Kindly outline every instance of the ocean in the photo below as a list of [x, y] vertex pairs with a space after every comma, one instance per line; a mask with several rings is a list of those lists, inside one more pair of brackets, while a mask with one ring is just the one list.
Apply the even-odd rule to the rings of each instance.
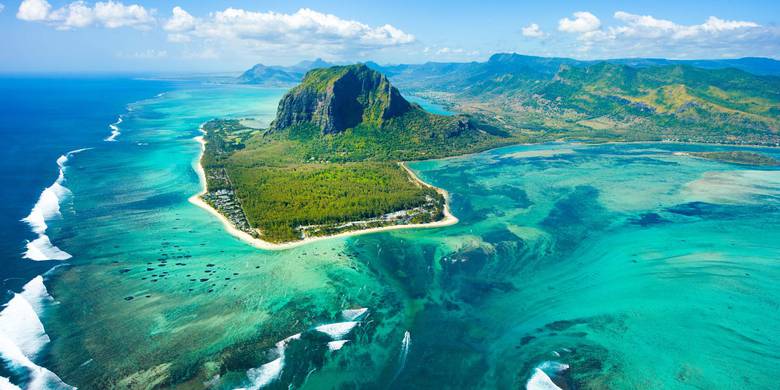
[[[734, 165], [685, 156], [678, 152], [734, 149], [730, 147], [647, 143], [594, 145], [570, 143], [507, 147], [468, 156], [409, 164], [425, 181], [449, 190], [458, 225], [433, 229], [404, 230], [321, 241], [283, 251], [260, 251], [227, 234], [219, 221], [187, 200], [202, 187], [194, 168], [201, 150], [194, 140], [202, 123], [216, 117], [251, 118], [261, 127], [271, 122], [284, 90], [208, 83], [96, 78], [53, 80], [3, 79], [4, 176], [8, 201], [3, 206], [3, 269], [9, 302], [0, 315], [0, 381], [30, 388], [182, 387], [187, 388], [517, 388], [540, 389], [607, 388], [773, 388], [780, 359], [775, 329], [780, 325], [777, 259], [780, 246], [780, 169]], [[66, 190], [54, 187], [59, 215], [42, 194], [56, 182]], [[28, 246], [43, 234], [49, 239], [40, 246]], [[779, 158], [777, 149], [753, 149]], [[63, 260], [37, 261], [42, 256]]]
[[[52, 197], [65, 195], [63, 189], [54, 185], [59, 175], [58, 160], [64, 163], [69, 154], [82, 149], [101, 146], [111, 131], [110, 125], [125, 113], [128, 104], [148, 96], [152, 96], [166, 89], [169, 82], [147, 81], [124, 77], [86, 77], [53, 75], [48, 77], [18, 76], [0, 76], [0, 135], [4, 140], [0, 157], [0, 179], [6, 184], [0, 212], [0, 236], [4, 237], [0, 245], [0, 277], [3, 281], [2, 288], [16, 290], [33, 277], [52, 267], [50, 262], [32, 262], [22, 257], [29, 252], [37, 260], [44, 260], [48, 257], [65, 257], [66, 255], [46, 246], [45, 239], [39, 243], [41, 249], [27, 250], [27, 242], [40, 238], [29, 224], [21, 219], [29, 217], [45, 189], [49, 188], [32, 219], [36, 229], [41, 229], [39, 218], [41, 214], [56, 214], [57, 202]], [[53, 252], [44, 255], [40, 250]]]

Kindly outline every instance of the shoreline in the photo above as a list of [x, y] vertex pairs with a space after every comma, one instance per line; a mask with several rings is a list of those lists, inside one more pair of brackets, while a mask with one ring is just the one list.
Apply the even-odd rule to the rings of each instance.
[[[225, 216], [202, 200], [201, 196], [207, 193], [207, 184], [204, 170], [201, 163], [205, 150], [205, 141], [202, 135], [193, 138], [200, 144], [201, 151], [197, 161], [193, 163], [193, 168], [198, 175], [202, 190], [189, 198], [189, 202], [205, 210], [217, 218], [221, 222], [228, 233], [254, 247], [266, 250], [282, 250], [289, 249], [319, 241], [403, 229], [432, 228], [450, 226], [458, 223], [459, 219], [451, 213], [449, 193], [443, 189], [432, 185], [422, 180], [405, 164], [409, 162], [397, 162], [406, 171], [415, 182], [422, 186], [433, 189], [444, 197], [443, 219], [433, 222], [421, 224], [394, 225], [344, 232], [332, 235], [310, 237], [297, 241], [282, 243], [273, 243], [254, 237], [247, 233], [236, 228]], [[518, 146], [527, 146], [562, 143], [577, 143], [582, 145], [591, 146], [610, 144], [665, 144], [723, 146], [754, 148], [779, 148], [775, 146], [763, 145], [743, 145], [719, 143], [668, 141], [614, 141], [602, 142], [572, 141], [562, 140], [536, 143], [519, 143], [497, 147], [457, 156], [444, 157], [443, 159], [453, 159], [494, 150]], [[204, 132], [201, 125], [200, 131]]]
[[[456, 224], [460, 221], [451, 213], [449, 205], [449, 193], [445, 190], [431, 185], [423, 181], [403, 162], [398, 163], [411, 177], [419, 185], [435, 190], [444, 197], [443, 219], [433, 222], [421, 224], [394, 225], [351, 231], [330, 235], [310, 237], [297, 241], [277, 244], [256, 238], [245, 232], [238, 229], [223, 215], [200, 198], [208, 191], [205, 171], [202, 166], [201, 161], [205, 153], [205, 144], [204, 135], [193, 137], [200, 144], [200, 153], [197, 160], [193, 162], [193, 167], [199, 178], [201, 189], [198, 193], [188, 198], [189, 202], [205, 210], [214, 216], [221, 222], [228, 233], [250, 245], [256, 248], [266, 250], [282, 250], [289, 249], [319, 241], [395, 230], [425, 228], [435, 228], [449, 226]], [[202, 125], [199, 131], [203, 132]]]

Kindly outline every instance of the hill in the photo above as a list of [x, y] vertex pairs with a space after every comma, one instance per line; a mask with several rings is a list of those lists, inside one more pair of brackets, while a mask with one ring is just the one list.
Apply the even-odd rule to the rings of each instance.
[[319, 58], [312, 61], [301, 61], [300, 63], [290, 66], [269, 66], [261, 64], [257, 64], [240, 75], [237, 80], [239, 83], [259, 85], [267, 87], [292, 87], [301, 81], [306, 72], [313, 69], [330, 67], [334, 65]]

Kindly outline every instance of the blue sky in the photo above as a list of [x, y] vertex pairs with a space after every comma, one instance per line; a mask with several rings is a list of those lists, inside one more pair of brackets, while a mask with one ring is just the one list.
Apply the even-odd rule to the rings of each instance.
[[320, 57], [333, 61], [363, 61], [371, 59], [383, 63], [418, 63], [428, 61], [461, 61], [486, 60], [494, 52], [516, 52], [525, 54], [589, 59], [626, 57], [721, 58], [756, 56], [780, 58], [780, 1], [637, 1], [629, 2], [607, 1], [406, 1], [162, 1], [134, 0], [118, 1], [0, 0], [0, 71], [238, 71], [255, 63], [284, 64]]

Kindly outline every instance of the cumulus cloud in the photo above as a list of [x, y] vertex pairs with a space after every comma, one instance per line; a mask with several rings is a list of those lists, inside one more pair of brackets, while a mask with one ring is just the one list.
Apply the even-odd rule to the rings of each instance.
[[458, 47], [442, 46], [426, 46], [420, 53], [429, 58], [433, 58], [438, 61], [460, 61], [473, 60], [480, 57], [481, 53], [479, 50], [475, 50]]
[[195, 26], [197, 20], [192, 15], [178, 6], [175, 6], [172, 11], [172, 17], [168, 19], [164, 26], [164, 30], [171, 32], [180, 32], [192, 30]]
[[601, 26], [601, 22], [598, 17], [589, 12], [583, 11], [573, 13], [574, 19], [569, 19], [568, 17], [560, 19], [558, 25], [558, 30], [563, 32], [574, 33], [586, 33], [598, 30]]
[[18, 9], [17, 18], [25, 21], [42, 22], [63, 30], [85, 27], [95, 25], [110, 28], [131, 27], [139, 29], [148, 29], [155, 23], [154, 10], [149, 10], [137, 4], [128, 5], [110, 0], [106, 2], [98, 2], [91, 6], [83, 1], [76, 1], [54, 10], [47, 0], [23, 0]]
[[780, 50], [780, 30], [776, 27], [767, 27], [751, 21], [729, 20], [711, 16], [702, 23], [686, 25], [648, 15], [639, 15], [617, 10], [613, 16], [618, 24], [603, 28], [597, 17], [589, 13], [575, 12], [575, 20], [564, 18], [559, 23], [559, 31], [575, 34], [578, 41], [577, 47], [581, 51], [589, 51], [597, 46], [599, 53], [593, 53], [599, 56], [657, 56], [681, 58], [690, 57], [706, 57], [758, 55], [775, 56]]
[[711, 15], [704, 23], [696, 25], [681, 25], [668, 20], [660, 19], [647, 15], [639, 15], [628, 13], [623, 11], [619, 11], [614, 14], [615, 19], [622, 21], [626, 25], [615, 27], [610, 30], [610, 35], [616, 37], [620, 36], [650, 38], [666, 37], [673, 39], [683, 39], [695, 37], [703, 35], [714, 35], [719, 33], [761, 27], [757, 23], [745, 21], [724, 20]]
[[120, 51], [116, 53], [117, 58], [134, 59], [157, 59], [164, 58], [168, 56], [168, 52], [165, 50], [148, 49], [141, 51], [128, 52]]
[[207, 18], [196, 18], [180, 7], [174, 7], [171, 18], [166, 21], [164, 28], [169, 34], [168, 40], [172, 42], [188, 42], [196, 39], [207, 45], [239, 45], [247, 49], [259, 51], [283, 48], [288, 51], [312, 54], [316, 52], [340, 53], [394, 47], [415, 42], [415, 37], [389, 24], [373, 27], [357, 21], [344, 19], [334, 15], [303, 8], [292, 14], [269, 12], [257, 12], [231, 8], [209, 14]]
[[543, 37], [545, 34], [536, 23], [532, 23], [532, 24], [522, 28], [522, 35], [526, 37], [537, 38]]
[[42, 21], [46, 19], [52, 6], [45, 0], [24, 0], [20, 5], [16, 16], [18, 19], [28, 21]]

